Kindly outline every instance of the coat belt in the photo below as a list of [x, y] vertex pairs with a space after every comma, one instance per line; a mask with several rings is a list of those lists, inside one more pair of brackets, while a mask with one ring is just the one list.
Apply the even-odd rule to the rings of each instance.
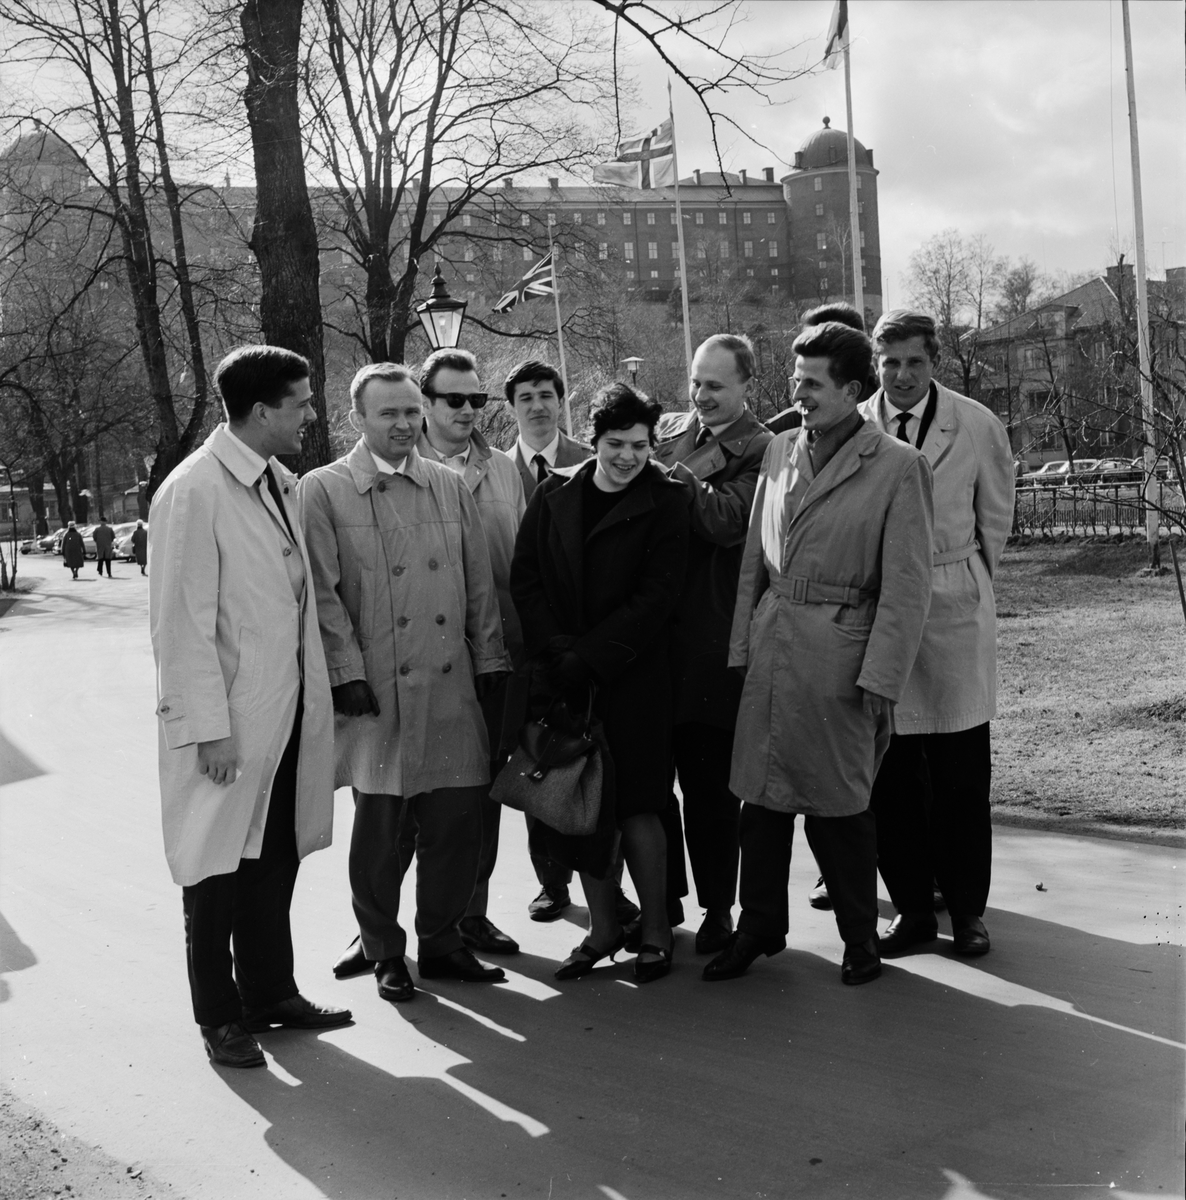
[[829, 584], [801, 577], [777, 576], [770, 579], [769, 588], [778, 596], [800, 604], [817, 604], [832, 603], [844, 606], [857, 607], [864, 601], [876, 598], [877, 591], [863, 590], [855, 586]]
[[934, 553], [933, 562], [934, 567], [960, 562], [970, 558], [981, 549], [981, 544], [977, 539], [969, 544], [956, 550]]

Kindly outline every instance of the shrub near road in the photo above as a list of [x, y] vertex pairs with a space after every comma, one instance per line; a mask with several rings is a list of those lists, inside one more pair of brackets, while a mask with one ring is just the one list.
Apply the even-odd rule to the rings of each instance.
[[1151, 579], [1139, 575], [1148, 555], [1142, 542], [1119, 544], [1009, 546], [995, 581], [999, 623], [998, 717], [994, 725], [994, 799], [997, 812], [1104, 822], [1153, 830], [1186, 829], [1186, 631], [1173, 574]]

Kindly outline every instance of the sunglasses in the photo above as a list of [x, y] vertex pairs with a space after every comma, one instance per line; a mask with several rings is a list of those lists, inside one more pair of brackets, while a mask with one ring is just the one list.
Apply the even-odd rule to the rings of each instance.
[[440, 393], [433, 391], [424, 391], [424, 395], [432, 399], [444, 400], [451, 409], [460, 409], [468, 402], [475, 411], [485, 406], [489, 398], [487, 393]]

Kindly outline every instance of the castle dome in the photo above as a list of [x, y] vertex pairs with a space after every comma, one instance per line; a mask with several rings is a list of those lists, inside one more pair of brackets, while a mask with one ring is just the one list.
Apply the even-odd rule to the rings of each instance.
[[[846, 164], [848, 152], [848, 136], [846, 131], [830, 127], [830, 117], [824, 116], [823, 127], [810, 135], [795, 154], [794, 165], [796, 170], [812, 170]], [[865, 148], [859, 140], [855, 140], [856, 162], [858, 166], [872, 167], [872, 153]]]

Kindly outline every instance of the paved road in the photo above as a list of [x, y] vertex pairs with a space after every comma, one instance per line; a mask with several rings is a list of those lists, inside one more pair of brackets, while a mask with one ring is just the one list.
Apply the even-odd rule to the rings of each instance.
[[946, 948], [900, 960], [870, 987], [841, 987], [834, 924], [803, 901], [814, 874], [804, 845], [792, 868], [793, 948], [731, 984], [703, 985], [689, 930], [680, 932], [673, 976], [645, 989], [633, 986], [628, 963], [553, 987], [553, 967], [582, 936], [575, 923], [531, 924], [524, 909], [534, 889], [521, 823], [507, 820], [491, 915], [524, 944], [506, 986], [433, 985], [399, 1008], [380, 1002], [369, 979], [336, 983], [328, 968], [352, 931], [346, 876], [350, 797], [339, 792], [335, 845], [304, 863], [294, 909], [298, 982], [311, 997], [349, 1003], [357, 1023], [319, 1037], [286, 1031], [265, 1036], [269, 1071], [219, 1072], [208, 1066], [188, 1009], [179, 893], [166, 874], [158, 823], [152, 659], [146, 629], [146, 582], [134, 567], [116, 566], [116, 579], [71, 581], [57, 559], [22, 559], [39, 590], [0, 619], [0, 993], [4, 1082], [62, 1127], [192, 1199], [573, 1197], [678, 1200], [703, 1197], [924, 1198], [1181, 1195], [1184, 1056], [1181, 851], [1007, 829], [998, 833], [988, 958], [960, 962]]

